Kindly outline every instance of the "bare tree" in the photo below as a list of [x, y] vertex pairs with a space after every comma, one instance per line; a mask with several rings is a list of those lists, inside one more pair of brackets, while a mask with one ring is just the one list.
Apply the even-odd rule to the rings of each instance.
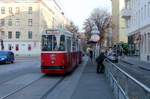
[[72, 22], [71, 21], [70, 25], [66, 25], [65, 28], [72, 33], [76, 33], [74, 34], [78, 33], [78, 29], [79, 30], [77, 26]]
[[94, 22], [98, 28], [98, 29], [100, 32], [100, 36], [101, 40], [103, 40], [105, 32], [106, 29], [109, 28], [111, 16], [110, 15], [107, 11], [107, 10], [97, 8], [93, 10], [89, 18], [85, 20], [87, 21], [84, 22], [84, 28], [82, 29], [86, 30], [84, 31], [90, 35], [92, 28]]

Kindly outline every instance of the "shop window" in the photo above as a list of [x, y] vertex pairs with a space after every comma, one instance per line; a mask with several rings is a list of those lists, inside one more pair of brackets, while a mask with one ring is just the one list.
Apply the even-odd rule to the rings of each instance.
[[8, 46], [9, 51], [10, 50], [12, 50], [12, 47], [10, 43]]
[[19, 51], [19, 46], [20, 45], [16, 44], [16, 51]]
[[29, 44], [28, 47], [28, 51], [31, 51], [32, 47], [31, 49], [31, 44]]

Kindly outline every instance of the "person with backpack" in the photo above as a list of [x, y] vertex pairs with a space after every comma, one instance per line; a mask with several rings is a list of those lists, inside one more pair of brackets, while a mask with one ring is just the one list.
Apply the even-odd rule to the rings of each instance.
[[104, 51], [101, 51], [100, 55], [96, 58], [97, 66], [97, 73], [104, 73], [105, 69], [105, 67], [103, 63], [103, 62], [106, 57]]

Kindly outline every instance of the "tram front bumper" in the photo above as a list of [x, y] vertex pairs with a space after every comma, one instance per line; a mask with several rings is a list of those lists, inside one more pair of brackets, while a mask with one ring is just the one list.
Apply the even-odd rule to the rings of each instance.
[[41, 66], [41, 72], [46, 73], [66, 73], [67, 71], [65, 67], [63, 66]]

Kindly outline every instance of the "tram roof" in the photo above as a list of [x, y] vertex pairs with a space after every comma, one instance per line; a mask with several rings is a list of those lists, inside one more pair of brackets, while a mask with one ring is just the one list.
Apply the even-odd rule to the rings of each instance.
[[[60, 34], [71, 35], [72, 35], [74, 34], [64, 29], [60, 28], [47, 28], [49, 29], [45, 29], [42, 34], [45, 35]], [[59, 34], [58, 32], [56, 33], [47, 33], [47, 31], [59, 31]]]

